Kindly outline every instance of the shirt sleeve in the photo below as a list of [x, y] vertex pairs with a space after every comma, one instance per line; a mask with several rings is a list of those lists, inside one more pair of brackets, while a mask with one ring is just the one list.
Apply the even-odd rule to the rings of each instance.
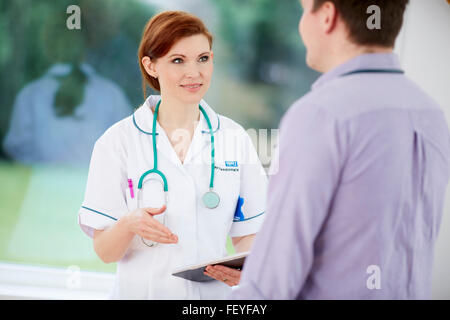
[[314, 252], [314, 242], [326, 218], [338, 180], [343, 150], [340, 142], [338, 126], [333, 116], [318, 108], [296, 108], [295, 112], [288, 112], [281, 123], [280, 134], [279, 162], [272, 164], [278, 168], [270, 178], [268, 193], [267, 216], [264, 224], [256, 237], [251, 254], [246, 261], [239, 287], [233, 291], [232, 299], [297, 299], [313, 264]]
[[81, 228], [88, 236], [92, 238], [94, 229], [101, 230], [105, 229], [111, 226], [122, 216], [128, 211], [126, 201], [126, 196], [125, 191], [127, 183], [124, 156], [124, 151], [117, 146], [118, 140], [112, 138], [108, 131], [95, 143], [92, 155], [89, 170], [84, 200], [78, 214], [78, 221]]
[[266, 173], [259, 160], [258, 155], [248, 134], [243, 129], [243, 133], [242, 155], [240, 167], [241, 173], [240, 192], [235, 211], [233, 222], [229, 233], [230, 237], [238, 237], [253, 234], [259, 231], [264, 219], [267, 187], [267, 178]]

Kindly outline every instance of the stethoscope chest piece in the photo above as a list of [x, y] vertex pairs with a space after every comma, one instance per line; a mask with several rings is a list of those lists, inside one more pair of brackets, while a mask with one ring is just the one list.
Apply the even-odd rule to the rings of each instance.
[[211, 190], [210, 190], [203, 195], [202, 200], [206, 208], [213, 209], [215, 208], [219, 205], [220, 201], [220, 198], [218, 194]]

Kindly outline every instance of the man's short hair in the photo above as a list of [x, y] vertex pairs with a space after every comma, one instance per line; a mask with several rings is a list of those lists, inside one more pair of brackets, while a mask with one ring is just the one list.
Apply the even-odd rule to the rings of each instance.
[[[334, 4], [338, 13], [347, 26], [350, 38], [354, 43], [361, 45], [374, 45], [388, 47], [393, 47], [397, 36], [401, 28], [403, 21], [403, 15], [409, 0], [314, 0], [313, 12], [320, 8], [326, 2], [330, 2]], [[380, 8], [381, 22], [381, 29], [369, 29], [366, 23], [371, 14], [367, 12], [367, 8], [372, 5], [376, 5]]]

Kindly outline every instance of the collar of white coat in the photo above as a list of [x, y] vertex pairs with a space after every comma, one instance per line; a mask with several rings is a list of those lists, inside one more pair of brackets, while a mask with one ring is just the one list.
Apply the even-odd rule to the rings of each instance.
[[[141, 132], [145, 134], [152, 135], [153, 113], [151, 109], [155, 108], [157, 103], [160, 99], [160, 95], [150, 95], [146, 100], [143, 105], [138, 108], [133, 114], [133, 122], [136, 128]], [[210, 120], [213, 134], [217, 132], [220, 128], [220, 120], [218, 114], [202, 99], [199, 104], [203, 107]], [[207, 134], [209, 138], [210, 131], [206, 120], [201, 111], [200, 114], [200, 123], [202, 127], [202, 134]], [[155, 135], [158, 135], [160, 128], [159, 124], [157, 123]]]

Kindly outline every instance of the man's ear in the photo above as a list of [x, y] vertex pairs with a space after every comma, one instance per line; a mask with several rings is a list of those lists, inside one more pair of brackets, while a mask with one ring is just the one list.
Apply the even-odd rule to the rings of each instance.
[[337, 21], [338, 14], [335, 6], [333, 2], [327, 1], [320, 7], [319, 11], [320, 16], [320, 20], [322, 28], [325, 33], [329, 33], [333, 31], [335, 29]]
[[158, 78], [158, 75], [155, 68], [155, 64], [148, 56], [144, 56], [141, 61], [146, 71], [150, 76], [154, 78]]

